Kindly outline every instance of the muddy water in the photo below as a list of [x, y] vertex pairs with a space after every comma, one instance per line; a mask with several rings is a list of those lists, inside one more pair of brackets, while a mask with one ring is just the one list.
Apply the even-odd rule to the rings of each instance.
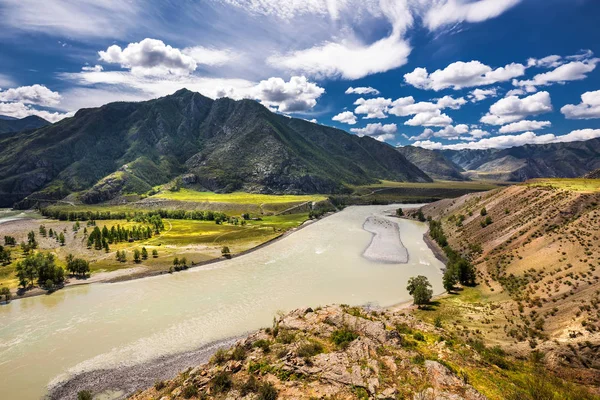
[[78, 372], [138, 364], [157, 357], [194, 349], [210, 342], [239, 335], [271, 324], [274, 315], [279, 311], [288, 311], [295, 308], [340, 303], [355, 305], [370, 303], [381, 306], [388, 306], [410, 299], [405, 289], [408, 278], [418, 274], [427, 276], [433, 285], [434, 293], [443, 292], [440, 269], [442, 265], [428, 248], [422, 238], [427, 226], [419, 222], [395, 219], [399, 226], [401, 239], [408, 250], [409, 259], [407, 264], [377, 263], [360, 256], [370, 242], [372, 234], [361, 229], [365, 219], [372, 215], [383, 215], [395, 206], [352, 207], [308, 226], [262, 249], [238, 258], [182, 272], [120, 283], [87, 285], [58, 291], [52, 295], [21, 299], [0, 307], [0, 386], [3, 398], [36, 399], [46, 394], [48, 383], [60, 381]]

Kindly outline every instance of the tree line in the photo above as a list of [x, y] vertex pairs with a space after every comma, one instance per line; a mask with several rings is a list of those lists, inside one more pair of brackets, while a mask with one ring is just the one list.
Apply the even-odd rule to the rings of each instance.
[[185, 219], [207, 221], [228, 221], [229, 217], [224, 213], [210, 210], [202, 211], [170, 210], [161, 209], [149, 211], [137, 211], [133, 212], [117, 211], [68, 211], [51, 208], [43, 208], [39, 211], [43, 216], [64, 221], [80, 221], [99, 220], [122, 219], [129, 221], [142, 222], [146, 223], [154, 216], [171, 219]]
[[466, 286], [475, 286], [476, 282], [476, 272], [474, 266], [457, 252], [450, 247], [442, 228], [441, 222], [433, 220], [429, 220], [429, 234], [441, 247], [448, 259], [446, 270], [443, 277], [443, 284], [445, 289], [449, 292], [453, 291], [458, 282]]

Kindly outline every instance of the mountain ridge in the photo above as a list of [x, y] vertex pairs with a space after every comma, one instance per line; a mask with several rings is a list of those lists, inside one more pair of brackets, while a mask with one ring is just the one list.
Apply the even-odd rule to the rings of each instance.
[[0, 135], [3, 134], [17, 132], [21, 131], [26, 130], [38, 129], [44, 126], [52, 124], [50, 122], [38, 116], [33, 115], [20, 119], [4, 116], [0, 116]]
[[37, 130], [15, 134], [0, 140], [0, 191], [5, 199], [0, 206], [8, 206], [20, 202], [20, 207], [28, 207], [43, 199], [59, 199], [78, 191], [83, 202], [94, 203], [108, 200], [118, 194], [127, 192], [144, 193], [179, 176], [186, 175], [187, 180], [211, 191], [226, 192], [237, 190], [262, 193], [335, 193], [347, 190], [345, 185], [372, 183], [378, 179], [429, 182], [431, 178], [407, 160], [392, 147], [369, 137], [359, 137], [337, 129], [273, 113], [254, 100], [211, 99], [183, 88], [169, 96], [142, 102], [115, 102], [96, 108], [79, 110], [74, 116]]

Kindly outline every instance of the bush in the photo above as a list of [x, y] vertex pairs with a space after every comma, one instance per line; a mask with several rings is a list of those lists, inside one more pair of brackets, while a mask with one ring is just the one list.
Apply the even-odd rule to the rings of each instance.
[[226, 360], [227, 362], [227, 354], [226, 350], [222, 349], [218, 349], [212, 357], [210, 361], [216, 364], [223, 364]]
[[270, 383], [265, 383], [261, 384], [258, 390], [258, 399], [261, 400], [276, 400], [278, 396], [278, 393], [275, 387]]
[[417, 332], [413, 334], [414, 339], [420, 341], [425, 341], [425, 339], [424, 335], [420, 332]]
[[304, 343], [298, 347], [297, 351], [297, 355], [300, 357], [306, 358], [314, 356], [323, 352], [323, 348], [322, 344], [316, 341], [311, 341]]
[[418, 354], [412, 358], [412, 362], [415, 364], [419, 365], [423, 365], [425, 361], [425, 357], [422, 354]]
[[332, 342], [339, 348], [344, 349], [348, 347], [350, 343], [359, 337], [358, 334], [346, 328], [342, 328], [337, 330], [332, 333], [331, 338]]
[[259, 385], [258, 387], [258, 382], [254, 376], [250, 374], [250, 376], [246, 382], [241, 386], [240, 391], [242, 396], [245, 396], [251, 393], [254, 393], [258, 391]]
[[184, 386], [182, 393], [183, 397], [187, 399], [197, 396], [198, 392], [198, 390], [196, 386], [192, 384], [191, 384]]
[[262, 349], [264, 353], [268, 353], [270, 350], [270, 343], [268, 340], [260, 339], [253, 343], [253, 347], [257, 347]]
[[165, 388], [166, 386], [165, 382], [161, 380], [162, 381], [156, 381], [154, 385], [154, 387], [156, 391], [159, 391]]
[[91, 392], [92, 391], [86, 390], [81, 390], [83, 391], [79, 391], [77, 395], [77, 400], [92, 400], [93, 396]]
[[284, 344], [291, 344], [295, 339], [295, 334], [288, 330], [282, 330], [277, 336], [277, 341]]
[[214, 376], [211, 383], [212, 390], [216, 393], [226, 393], [231, 389], [232, 385], [231, 373], [223, 371]]
[[232, 352], [231, 355], [231, 359], [238, 361], [243, 361], [246, 357], [246, 350], [241, 346], [236, 346]]

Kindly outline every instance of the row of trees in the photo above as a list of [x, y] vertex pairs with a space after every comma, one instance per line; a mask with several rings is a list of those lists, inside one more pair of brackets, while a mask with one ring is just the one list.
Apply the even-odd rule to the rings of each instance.
[[[148, 258], [148, 252], [146, 248], [142, 247], [141, 251], [138, 249], [134, 249], [133, 255], [133, 259], [136, 264]], [[116, 255], [116, 260], [120, 262], [127, 262], [127, 255], [125, 250], [121, 251], [117, 250]], [[152, 258], [158, 258], [158, 252], [155, 248], [152, 251]]]
[[474, 266], [466, 259], [448, 245], [448, 242], [442, 228], [441, 222], [433, 220], [430, 220], [429, 225], [429, 234], [442, 248], [448, 259], [447, 267], [443, 277], [443, 284], [445, 289], [449, 292], [453, 291], [457, 283], [467, 286], [474, 286], [476, 283], [476, 272]]
[[203, 211], [169, 210], [165, 210], [161, 209], [143, 212], [139, 211], [133, 212], [97, 211], [67, 211], [51, 208], [44, 208], [40, 210], [41, 214], [47, 217], [64, 221], [90, 221], [99, 220], [122, 219], [129, 221], [148, 223], [153, 216], [158, 216], [162, 218], [177, 219], [184, 219], [213, 221], [217, 220], [226, 221], [230, 218], [225, 213], [207, 210]]
[[27, 255], [24, 259], [18, 262], [16, 268], [16, 274], [20, 284], [25, 289], [32, 287], [37, 280], [39, 286], [44, 287], [48, 290], [53, 290], [64, 283], [64, 270], [55, 264], [55, 256], [51, 253], [46, 253], [36, 252]]

